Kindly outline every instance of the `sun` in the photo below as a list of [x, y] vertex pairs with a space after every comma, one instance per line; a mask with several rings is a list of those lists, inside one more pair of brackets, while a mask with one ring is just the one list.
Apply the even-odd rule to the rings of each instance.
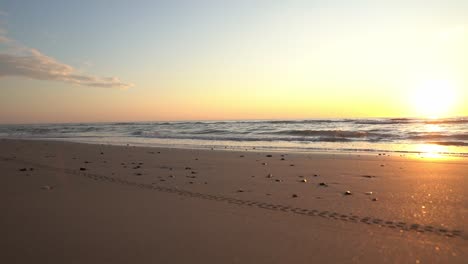
[[413, 90], [410, 96], [410, 103], [417, 116], [427, 118], [438, 118], [448, 116], [454, 108], [456, 97], [456, 93], [454, 85], [445, 80], [432, 80], [428, 81], [425, 81]]

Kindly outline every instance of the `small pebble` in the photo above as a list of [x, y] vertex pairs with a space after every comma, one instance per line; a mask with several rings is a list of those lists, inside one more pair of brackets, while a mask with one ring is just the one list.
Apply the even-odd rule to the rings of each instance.
[[323, 182], [322, 182], [318, 184], [321, 186], [323, 186], [327, 187], [329, 185]]
[[236, 191], [238, 192], [244, 192], [244, 190], [240, 189], [238, 190]]
[[343, 194], [346, 195], [351, 195], [353, 194], [349, 191], [347, 191]]
[[185, 170], [191, 170], [193, 168], [189, 167], [185, 167]]
[[293, 199], [294, 198], [297, 198], [299, 196], [296, 194], [292, 194]]
[[85, 171], [87, 169], [85, 168], [80, 168], [80, 171]]
[[367, 195], [372, 195], [374, 193], [370, 191], [365, 193]]
[[266, 155], [266, 157], [272, 157], [272, 155]]
[[279, 179], [274, 180], [277, 182], [281, 182], [281, 180]]
[[273, 173], [272, 175], [271, 173], [267, 175], [267, 178], [272, 178], [273, 177]]
[[26, 168], [23, 168], [19, 169], [19, 171], [27, 171], [27, 169]]
[[372, 201], [378, 201], [378, 198], [373, 198]]
[[286, 158], [282, 158], [280, 159], [284, 161], [285, 159]]
[[308, 181], [306, 179], [302, 179], [301, 182], [306, 183]]
[[49, 190], [53, 189], [53, 187], [48, 185], [44, 185], [46, 186], [42, 186], [41, 189], [45, 190]]
[[267, 163], [265, 162], [263, 163], [261, 164], [263, 165], [267, 165]]

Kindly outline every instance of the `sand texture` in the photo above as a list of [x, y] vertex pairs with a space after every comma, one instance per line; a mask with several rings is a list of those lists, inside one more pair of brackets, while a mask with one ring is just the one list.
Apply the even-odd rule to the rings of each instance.
[[0, 202], [2, 213], [0, 220], [0, 263], [468, 263], [468, 168], [466, 159], [440, 160], [383, 155], [333, 154], [293, 154], [270, 152], [176, 149], [97, 145], [44, 141], [0, 140], [0, 171], [2, 187]]

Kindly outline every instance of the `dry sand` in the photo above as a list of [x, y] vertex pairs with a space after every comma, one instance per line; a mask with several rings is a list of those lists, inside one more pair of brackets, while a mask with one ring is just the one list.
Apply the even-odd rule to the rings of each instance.
[[152, 148], [93, 145], [61, 142], [0, 140], [0, 171], [2, 187], [0, 202], [2, 213], [0, 220], [0, 263], [467, 263], [468, 257], [468, 168], [466, 159], [444, 160], [439, 161], [386, 155], [328, 154], [298, 154]]

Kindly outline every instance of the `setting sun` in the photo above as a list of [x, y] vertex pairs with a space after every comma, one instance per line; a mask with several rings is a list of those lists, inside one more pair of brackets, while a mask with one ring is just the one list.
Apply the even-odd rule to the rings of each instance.
[[431, 80], [423, 83], [413, 91], [410, 97], [410, 103], [418, 116], [426, 118], [438, 118], [446, 116], [452, 111], [455, 105], [456, 101], [456, 95], [455, 86], [448, 81], [444, 80]]

